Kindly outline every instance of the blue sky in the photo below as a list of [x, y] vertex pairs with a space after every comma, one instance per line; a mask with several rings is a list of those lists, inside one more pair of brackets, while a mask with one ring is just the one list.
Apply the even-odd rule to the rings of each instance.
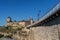
[[25, 20], [29, 20], [31, 15], [35, 21], [36, 21], [38, 17], [37, 16], [38, 12], [39, 14], [39, 10], [41, 10], [40, 15], [40, 17], [45, 16], [43, 15], [47, 15], [46, 14], [50, 9], [54, 7], [54, 5], [60, 0], [0, 0], [0, 24], [1, 26], [6, 24], [6, 20], [8, 16], [11, 16], [12, 20], [17, 20], [18, 21]]

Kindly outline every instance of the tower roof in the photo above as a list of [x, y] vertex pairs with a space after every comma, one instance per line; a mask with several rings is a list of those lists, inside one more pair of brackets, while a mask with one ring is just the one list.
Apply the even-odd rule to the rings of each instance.
[[8, 18], [11, 18], [9, 15]]
[[16, 22], [16, 20], [13, 21]]
[[33, 20], [32, 16], [30, 16], [30, 20]]

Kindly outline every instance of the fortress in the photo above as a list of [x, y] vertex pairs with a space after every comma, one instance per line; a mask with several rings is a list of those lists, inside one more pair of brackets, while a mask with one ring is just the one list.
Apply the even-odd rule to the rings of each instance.
[[19, 27], [26, 27], [28, 25], [32, 25], [33, 23], [34, 22], [32, 17], [31, 16], [29, 21], [24, 20], [20, 21], [17, 22], [16, 20], [12, 21], [11, 17], [8, 17], [7, 20], [7, 24], [6, 25], [7, 27], [11, 27], [15, 29]]

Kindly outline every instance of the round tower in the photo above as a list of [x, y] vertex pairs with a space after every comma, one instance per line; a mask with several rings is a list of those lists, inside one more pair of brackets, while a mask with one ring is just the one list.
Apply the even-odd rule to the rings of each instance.
[[16, 24], [17, 24], [16, 20], [15, 19], [13, 23]]
[[6, 26], [8, 27], [12, 26], [12, 23], [10, 15], [7, 19], [7, 23]]
[[17, 20], [14, 20], [13, 25], [13, 27], [17, 27], [18, 25], [19, 24], [15, 21]]
[[33, 22], [33, 19], [31, 15], [30, 19], [30, 23], [32, 26]]
[[11, 17], [10, 16], [7, 18], [7, 22], [11, 22]]

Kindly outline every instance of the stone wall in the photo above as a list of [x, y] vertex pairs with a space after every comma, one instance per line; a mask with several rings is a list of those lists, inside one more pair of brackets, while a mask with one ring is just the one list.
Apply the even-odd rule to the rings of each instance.
[[33, 40], [59, 40], [59, 35], [60, 29], [59, 25], [55, 25], [51, 26], [42, 26], [30, 28], [30, 32], [31, 30], [30, 35], [30, 39]]
[[[29, 35], [30, 36], [30, 40], [60, 40], [60, 14], [58, 15], [58, 17], [52, 19], [52, 20], [49, 21], [42, 24], [39, 24], [34, 27], [32, 27], [30, 28], [30, 34]], [[59, 12], [60, 13], [60, 12]]]

